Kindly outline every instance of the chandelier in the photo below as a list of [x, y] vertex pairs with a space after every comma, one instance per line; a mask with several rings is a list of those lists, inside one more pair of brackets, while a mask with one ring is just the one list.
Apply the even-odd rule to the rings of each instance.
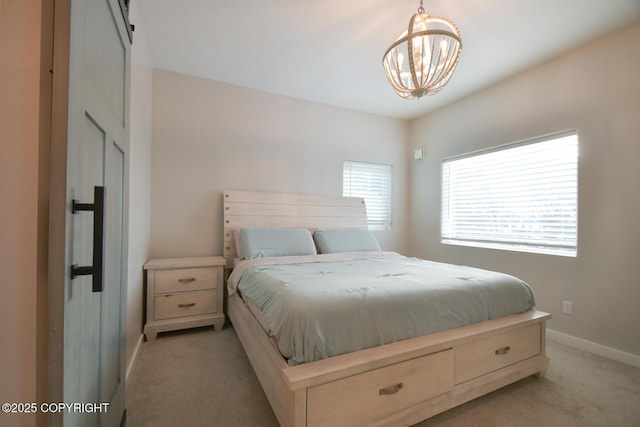
[[421, 0], [418, 12], [411, 17], [408, 27], [385, 52], [383, 59], [383, 64], [385, 72], [389, 81], [398, 95], [406, 99], [420, 98], [425, 95], [432, 95], [440, 91], [450, 79], [457, 65], [461, 50], [462, 43], [459, 31], [455, 25], [447, 19], [438, 17], [432, 17], [423, 9], [423, 0]]

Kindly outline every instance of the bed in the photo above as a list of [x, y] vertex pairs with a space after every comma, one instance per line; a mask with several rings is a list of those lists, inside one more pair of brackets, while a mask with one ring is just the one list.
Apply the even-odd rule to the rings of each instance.
[[[274, 337], [265, 330], [265, 323], [255, 308], [247, 305], [235, 287], [237, 282], [229, 290], [228, 313], [232, 323], [267, 397], [281, 425], [290, 426], [410, 425], [531, 375], [542, 374], [550, 362], [545, 354], [545, 322], [551, 315], [528, 307], [513, 314], [491, 316], [491, 320], [475, 321], [465, 326], [451, 325], [446, 329], [359, 350], [339, 351], [337, 355], [325, 354], [311, 360], [304, 360], [306, 356], [285, 358]], [[326, 196], [235, 191], [224, 191], [224, 254], [228, 266], [234, 266], [239, 255], [238, 234], [241, 230], [256, 228], [281, 228], [317, 230], [340, 229], [362, 229], [366, 227], [366, 208], [362, 199]], [[376, 257], [386, 257], [385, 252]]]

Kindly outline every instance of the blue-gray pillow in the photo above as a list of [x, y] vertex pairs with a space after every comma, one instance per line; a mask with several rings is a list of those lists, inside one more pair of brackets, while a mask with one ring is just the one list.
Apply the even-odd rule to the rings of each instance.
[[310, 232], [306, 229], [282, 228], [249, 228], [245, 229], [240, 229], [240, 242], [242, 249], [242, 254], [245, 259], [251, 259], [261, 257], [271, 257], [301, 255], [313, 255], [317, 254], [314, 242]]
[[331, 253], [355, 251], [381, 251], [381, 248], [374, 235], [367, 229], [355, 229], [338, 229], [316, 230], [313, 236], [319, 253], [324, 254]]

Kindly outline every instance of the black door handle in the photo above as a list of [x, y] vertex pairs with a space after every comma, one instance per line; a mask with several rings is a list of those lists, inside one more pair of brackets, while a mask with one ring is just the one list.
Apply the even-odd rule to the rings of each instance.
[[71, 266], [71, 279], [83, 275], [92, 275], [92, 292], [103, 292], [103, 260], [104, 226], [104, 187], [100, 186], [94, 186], [94, 203], [80, 203], [74, 199], [72, 201], [72, 213], [75, 214], [81, 211], [93, 211], [94, 215], [93, 230], [93, 265], [89, 266], [79, 266], [75, 264]]

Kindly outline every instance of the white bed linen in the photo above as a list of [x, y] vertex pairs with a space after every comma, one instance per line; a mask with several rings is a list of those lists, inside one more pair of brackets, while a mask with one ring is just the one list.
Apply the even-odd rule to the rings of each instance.
[[277, 340], [280, 351], [290, 364], [294, 365], [362, 349], [525, 311], [536, 305], [533, 294], [526, 283], [510, 275], [469, 267], [440, 263], [402, 256], [392, 252], [351, 252], [321, 255], [286, 257], [259, 258], [238, 263], [228, 280], [229, 294], [233, 296], [239, 289], [243, 299], [251, 301], [252, 311], [261, 310], [263, 328]]

